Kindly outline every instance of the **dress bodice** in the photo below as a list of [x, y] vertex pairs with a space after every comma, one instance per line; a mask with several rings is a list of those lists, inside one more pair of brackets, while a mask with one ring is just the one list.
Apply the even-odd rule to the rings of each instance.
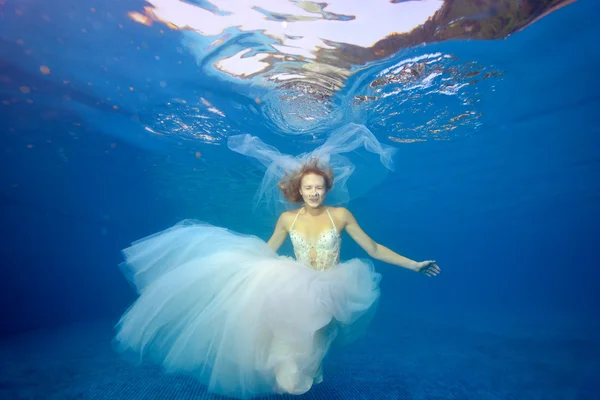
[[339, 263], [340, 257], [341, 237], [336, 228], [332, 218], [327, 208], [325, 208], [333, 227], [325, 231], [320, 234], [318, 240], [314, 243], [309, 242], [305, 236], [292, 229], [301, 210], [296, 215], [290, 229], [289, 233], [296, 259], [317, 270], [323, 271], [331, 268]]

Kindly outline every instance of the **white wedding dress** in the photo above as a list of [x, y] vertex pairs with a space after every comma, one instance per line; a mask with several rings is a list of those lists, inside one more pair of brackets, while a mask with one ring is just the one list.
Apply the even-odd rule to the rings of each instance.
[[341, 237], [332, 219], [332, 227], [321, 234], [314, 245], [291, 227], [290, 235], [296, 259], [279, 256], [263, 240], [197, 221], [186, 220], [166, 230], [140, 240], [124, 250], [125, 260], [121, 265], [123, 271], [136, 287], [139, 297], [118, 322], [115, 340], [118, 351], [135, 353], [140, 358], [160, 363], [167, 371], [191, 374], [207, 386], [210, 392], [237, 397], [248, 397], [272, 393], [302, 394], [322, 380], [322, 362], [332, 342], [349, 342], [362, 332], [369, 322], [379, 297], [379, 276], [369, 261], [358, 259], [340, 262]]

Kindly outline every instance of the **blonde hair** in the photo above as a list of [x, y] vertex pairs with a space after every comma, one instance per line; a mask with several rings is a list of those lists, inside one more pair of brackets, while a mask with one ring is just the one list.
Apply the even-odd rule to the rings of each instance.
[[324, 177], [325, 182], [326, 193], [333, 187], [334, 177], [333, 170], [328, 166], [321, 166], [317, 158], [312, 158], [299, 169], [286, 174], [282, 180], [278, 183], [278, 187], [281, 191], [283, 196], [290, 202], [299, 203], [303, 202], [303, 199], [300, 193], [301, 179], [307, 174], [314, 174]]

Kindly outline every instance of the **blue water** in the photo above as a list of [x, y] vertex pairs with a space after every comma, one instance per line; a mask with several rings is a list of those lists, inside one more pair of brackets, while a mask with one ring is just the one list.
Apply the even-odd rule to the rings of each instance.
[[[454, 40], [407, 49], [362, 67], [354, 67], [343, 88], [321, 103], [312, 98], [280, 99], [283, 89], [264, 88], [252, 81], [228, 78], [209, 69], [210, 60], [181, 50], [187, 34], [155, 22], [151, 27], [134, 22], [126, 13], [144, 8], [142, 1], [88, 2], [6, 1], [0, 4], [0, 116], [1, 150], [0, 196], [2, 240], [0, 259], [1, 338], [0, 343], [0, 399], [212, 398], [190, 377], [165, 375], [154, 365], [135, 366], [119, 358], [111, 347], [113, 325], [136, 297], [119, 270], [120, 250], [134, 240], [163, 229], [188, 217], [269, 239], [276, 217], [265, 210], [252, 211], [254, 194], [263, 172], [243, 157], [228, 150], [223, 141], [231, 134], [250, 133], [286, 153], [306, 152], [322, 141], [330, 130], [348, 121], [365, 123], [382, 142], [397, 147], [396, 168], [381, 185], [348, 205], [365, 231], [377, 241], [413, 259], [437, 259], [443, 273], [433, 280], [375, 261], [383, 276], [381, 305], [366, 337], [346, 348], [334, 351], [325, 364], [325, 381], [301, 397], [309, 399], [600, 399], [599, 278], [595, 248], [600, 236], [600, 130], [595, 116], [600, 106], [598, 2], [581, 0], [555, 11], [525, 29], [500, 40]], [[405, 59], [437, 54], [453, 56], [433, 62], [444, 71], [431, 87], [421, 80], [378, 88], [369, 84]], [[443, 79], [455, 85], [472, 81], [467, 75], [474, 70], [494, 73], [451, 93], [440, 93]], [[366, 255], [345, 236], [342, 259]], [[377, 100], [361, 102], [355, 96], [380, 96]], [[301, 117], [305, 115], [322, 116], [316, 123]], [[287, 242], [281, 252], [291, 252]]]

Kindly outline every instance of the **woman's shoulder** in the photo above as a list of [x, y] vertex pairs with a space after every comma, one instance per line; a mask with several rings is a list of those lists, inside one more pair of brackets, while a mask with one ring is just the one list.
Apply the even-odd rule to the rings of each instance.
[[301, 209], [302, 208], [299, 208], [295, 209], [284, 211], [280, 214], [280, 220], [287, 222], [292, 220], [298, 213]]
[[330, 215], [331, 215], [338, 230], [340, 231], [344, 230], [347, 225], [351, 220], [351, 215], [348, 209], [344, 207], [327, 207], [330, 211]]
[[302, 209], [302, 207], [298, 207], [300, 208], [297, 208], [281, 212], [281, 216], [288, 218], [291, 216], [292, 218], [296, 216]]
[[345, 207], [327, 207], [330, 211], [330, 213], [334, 219], [340, 223], [345, 225], [347, 222], [352, 220], [352, 215], [349, 210]]
[[327, 206], [328, 210], [330, 210], [330, 212], [340, 216], [346, 215], [349, 211], [347, 208], [343, 207], [335, 207]]

